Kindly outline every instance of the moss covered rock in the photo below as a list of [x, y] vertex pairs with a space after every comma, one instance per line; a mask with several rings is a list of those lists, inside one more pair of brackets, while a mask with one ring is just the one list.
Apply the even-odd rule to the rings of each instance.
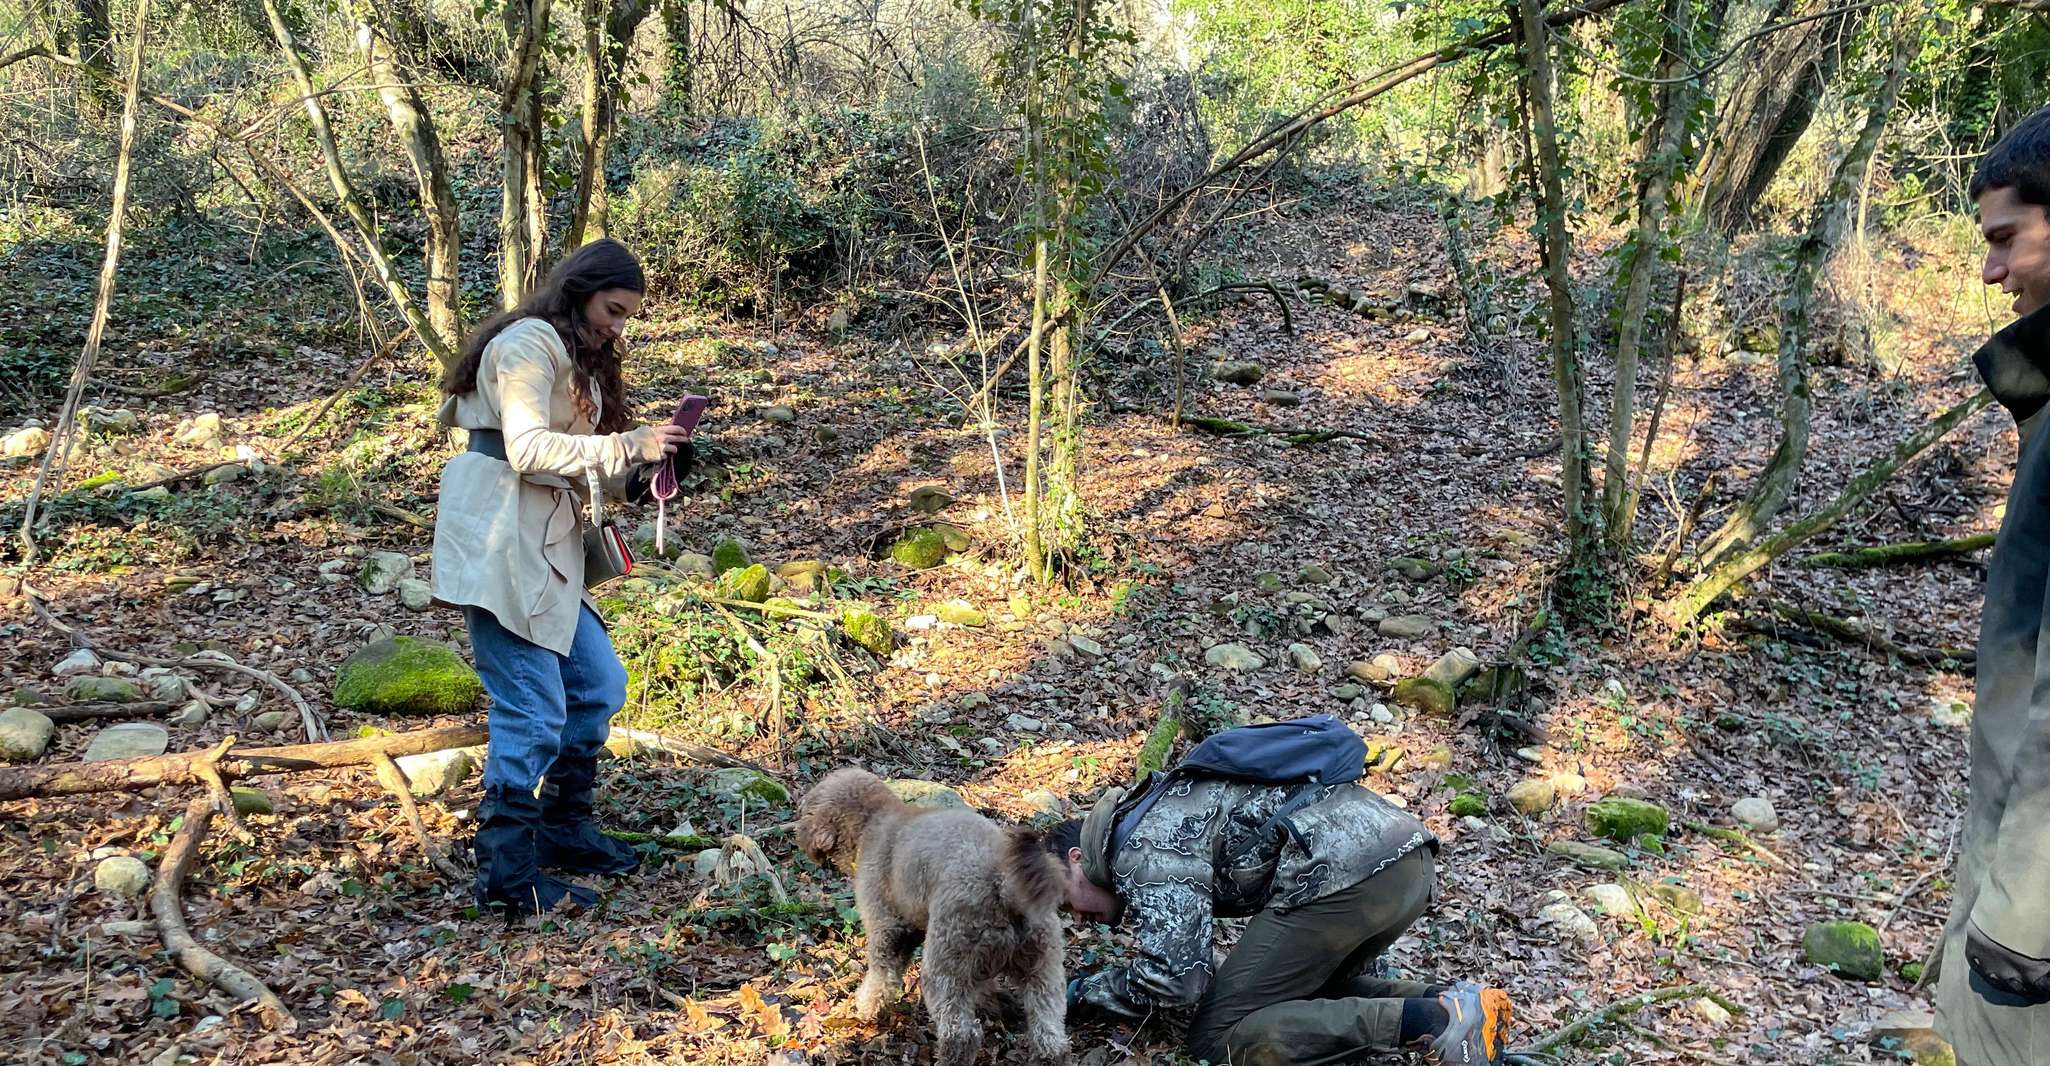
[[144, 699], [143, 691], [136, 682], [123, 678], [82, 675], [73, 677], [64, 689], [67, 701], [78, 703], [99, 702], [135, 702]]
[[795, 600], [785, 597], [771, 597], [763, 602], [764, 614], [770, 617], [792, 617], [809, 610], [805, 605]]
[[894, 648], [895, 638], [888, 624], [872, 612], [859, 608], [850, 608], [843, 613], [841, 623], [843, 632], [853, 642], [880, 657], [887, 657]]
[[1586, 811], [1586, 823], [1595, 834], [1610, 840], [1626, 843], [1638, 841], [1640, 837], [1664, 837], [1669, 830], [1670, 824], [1668, 813], [1659, 805], [1645, 801], [1611, 796], [1592, 805]]
[[1452, 689], [1442, 682], [1430, 677], [1414, 677], [1402, 680], [1395, 685], [1391, 695], [1394, 702], [1424, 714], [1441, 717], [1450, 716], [1457, 702]]
[[723, 572], [718, 580], [718, 590], [723, 597], [754, 603], [760, 603], [767, 599], [770, 589], [770, 578], [766, 567], [760, 564], [753, 564], [742, 568]]
[[1876, 981], [1881, 977], [1884, 966], [1884, 957], [1879, 935], [1875, 929], [1865, 923], [1852, 921], [1822, 922], [1810, 926], [1803, 938], [1803, 957], [1811, 964], [1827, 967], [1842, 976], [1863, 981]]
[[398, 636], [371, 643], [351, 656], [339, 669], [333, 697], [335, 705], [346, 710], [384, 714], [450, 714], [472, 709], [484, 690], [478, 675], [453, 649], [437, 643], [406, 636]]
[[240, 814], [273, 814], [273, 804], [268, 794], [260, 789], [252, 787], [233, 787], [231, 791], [234, 810]]
[[971, 808], [955, 790], [937, 783], [913, 779], [892, 779], [884, 783], [903, 802], [918, 807], [947, 810], [947, 809], [966, 810]]
[[715, 546], [711, 556], [713, 572], [715, 576], [723, 575], [729, 571], [749, 567], [750, 561], [745, 549], [737, 540], [728, 538], [720, 540]]
[[1462, 792], [1454, 797], [1450, 806], [1450, 814], [1455, 817], [1484, 817], [1488, 811], [1488, 800], [1477, 792]]
[[980, 627], [986, 625], [986, 615], [965, 600], [951, 600], [936, 605], [933, 612], [940, 621], [967, 627]]
[[927, 569], [943, 563], [948, 550], [945, 539], [937, 529], [927, 526], [907, 531], [890, 545], [887, 553], [890, 559], [910, 569]]
[[780, 805], [789, 802], [788, 790], [781, 783], [772, 778], [747, 768], [722, 768], [709, 775], [707, 784], [714, 796], [721, 801], [737, 804], [745, 800], [749, 806]]

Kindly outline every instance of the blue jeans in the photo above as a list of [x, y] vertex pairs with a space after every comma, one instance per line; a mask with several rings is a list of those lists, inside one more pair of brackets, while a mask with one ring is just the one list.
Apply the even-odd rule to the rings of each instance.
[[625, 704], [627, 675], [599, 618], [584, 604], [569, 655], [562, 656], [506, 631], [489, 611], [471, 605], [464, 608], [476, 665], [492, 701], [488, 717], [490, 735], [483, 784], [488, 791], [496, 784], [531, 793], [560, 758], [593, 758], [608, 738], [610, 718]]

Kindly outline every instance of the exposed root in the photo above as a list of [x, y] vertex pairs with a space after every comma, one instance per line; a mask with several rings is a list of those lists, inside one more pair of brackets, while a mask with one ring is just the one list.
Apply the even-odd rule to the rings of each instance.
[[298, 1030], [298, 1020], [283, 1003], [259, 978], [200, 945], [189, 931], [180, 904], [181, 886], [208, 829], [214, 799], [209, 795], [193, 799], [186, 808], [183, 824], [165, 851], [149, 902], [165, 947], [188, 973], [209, 983], [248, 1005], [253, 1003], [273, 1027], [289, 1033]]

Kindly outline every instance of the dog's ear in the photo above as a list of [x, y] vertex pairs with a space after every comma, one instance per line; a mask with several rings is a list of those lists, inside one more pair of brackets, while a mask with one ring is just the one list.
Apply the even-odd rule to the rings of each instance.
[[824, 862], [832, 855], [837, 843], [836, 835], [827, 819], [814, 817], [801, 820], [798, 830], [798, 844], [803, 851], [816, 862]]

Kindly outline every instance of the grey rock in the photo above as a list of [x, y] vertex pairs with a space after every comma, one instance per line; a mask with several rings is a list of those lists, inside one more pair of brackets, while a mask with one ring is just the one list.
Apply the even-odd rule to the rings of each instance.
[[775, 405], [764, 408], [761, 413], [764, 419], [773, 423], [784, 424], [793, 423], [797, 417], [796, 411], [789, 406]]
[[1287, 651], [1293, 665], [1301, 673], [1314, 674], [1322, 669], [1322, 660], [1316, 651], [1308, 645], [1299, 642], [1288, 645]]
[[438, 795], [462, 783], [476, 769], [476, 762], [466, 749], [450, 749], [442, 751], [430, 752], [396, 758], [395, 762], [407, 778], [409, 789], [415, 796], [429, 796]]
[[410, 557], [402, 553], [386, 551], [378, 551], [369, 554], [359, 568], [356, 581], [363, 590], [372, 595], [384, 595], [394, 591], [401, 580], [413, 577], [414, 565]]
[[94, 869], [95, 888], [104, 893], [129, 898], [137, 897], [150, 885], [151, 871], [143, 861], [133, 856], [121, 855], [102, 859]]
[[1212, 646], [1204, 654], [1206, 664], [1219, 668], [1236, 671], [1258, 670], [1266, 665], [1263, 658], [1243, 645], [1232, 643], [1225, 643]]
[[13, 763], [29, 761], [38, 758], [43, 754], [54, 734], [54, 722], [40, 712], [29, 708], [15, 707], [0, 713], [0, 761]]
[[205, 486], [214, 486], [231, 483], [239, 479], [246, 471], [246, 467], [237, 463], [230, 463], [209, 469], [203, 476], [202, 481]]
[[1426, 638], [1436, 633], [1438, 625], [1427, 616], [1412, 614], [1386, 618], [1377, 624], [1377, 632], [1385, 638], [1400, 640], [1417, 640]]
[[1600, 930], [1591, 917], [1568, 900], [1562, 898], [1540, 909], [1538, 916], [1540, 920], [1549, 924], [1564, 938], [1585, 942], [1599, 942], [1601, 938]]
[[1932, 699], [1929, 716], [1930, 722], [1939, 728], [1951, 729], [1968, 727], [1972, 717], [1973, 708], [1971, 704], [1963, 701], [1946, 698]]
[[190, 420], [181, 423], [174, 436], [175, 443], [197, 446], [211, 446], [219, 443], [223, 429], [221, 416], [217, 413], [207, 412], [195, 416]]
[[1061, 797], [1048, 790], [1042, 789], [1032, 789], [1021, 794], [1020, 801], [1032, 811], [1033, 816], [1057, 819], [1065, 816], [1067, 808], [1066, 803]]
[[312, 684], [316, 679], [312, 672], [304, 667], [296, 667], [288, 674], [288, 680], [296, 684]]
[[0, 443], [0, 458], [23, 458], [40, 456], [51, 442], [51, 436], [48, 431], [40, 427], [26, 427], [9, 434]]
[[1622, 853], [1597, 845], [1568, 840], [1560, 840], [1547, 845], [1546, 851], [1584, 867], [1601, 870], [1622, 870], [1628, 865], [1628, 860]]
[[725, 803], [739, 805], [744, 799], [750, 807], [785, 804], [789, 801], [788, 790], [775, 779], [747, 768], [723, 768], [714, 771], [707, 777], [707, 784], [714, 797]]
[[59, 676], [70, 676], [99, 673], [103, 662], [90, 650], [81, 648], [73, 651], [58, 663], [54, 669], [55, 674]]
[[685, 552], [677, 556], [674, 562], [674, 568], [685, 575], [709, 579], [716, 576], [715, 565], [710, 556], [698, 553]]
[[1738, 800], [1731, 808], [1732, 817], [1745, 829], [1752, 832], [1769, 834], [1777, 832], [1780, 823], [1775, 808], [1768, 798], [1756, 796]]
[[1242, 385], [1255, 385], [1264, 377], [1265, 371], [1263, 367], [1255, 363], [1239, 361], [1221, 361], [1214, 364], [1211, 374], [1213, 379], [1224, 383]]
[[1363, 696], [1366, 690], [1360, 684], [1342, 684], [1332, 690], [1332, 696], [1342, 702], [1350, 702]]
[[1104, 650], [1099, 642], [1085, 635], [1078, 633], [1069, 633], [1066, 637], [1067, 642], [1071, 648], [1080, 653], [1091, 658], [1102, 658]]
[[282, 710], [275, 710], [256, 715], [251, 720], [251, 728], [261, 733], [274, 733], [284, 728], [292, 717], [290, 712]]
[[1507, 797], [1511, 805], [1518, 811], [1528, 817], [1534, 817], [1552, 809], [1556, 802], [1556, 788], [1550, 779], [1532, 777], [1521, 780], [1508, 790]]
[[1302, 564], [1298, 573], [1298, 580], [1305, 583], [1314, 584], [1328, 584], [1334, 580], [1334, 576], [1329, 569], [1318, 563], [1312, 562]]
[[1030, 732], [1041, 732], [1045, 727], [1045, 723], [1040, 719], [1017, 713], [1011, 713], [1005, 720], [1006, 727], [1015, 731]]
[[88, 431], [95, 434], [122, 435], [134, 434], [141, 429], [140, 417], [133, 411], [125, 408], [109, 409], [89, 406], [83, 412], [85, 425]]
[[190, 697], [190, 687], [186, 679], [172, 671], [155, 667], [145, 670], [140, 676], [141, 681], [148, 686], [149, 699], [169, 703], [182, 703]]
[[415, 578], [401, 578], [395, 586], [401, 603], [406, 609], [414, 611], [426, 611], [432, 606], [433, 598], [432, 586], [428, 582]]
[[1389, 567], [1392, 571], [1409, 580], [1419, 582], [1427, 580], [1433, 573], [1431, 565], [1426, 561], [1411, 557], [1398, 557], [1390, 561]]
[[113, 725], [101, 730], [90, 742], [81, 759], [89, 762], [162, 755], [167, 749], [170, 737], [164, 726], [155, 723], [133, 722]]
[[206, 723], [210, 716], [210, 709], [204, 701], [195, 699], [186, 703], [166, 721], [169, 725], [185, 728], [197, 727]]
[[1592, 901], [1599, 912], [1610, 917], [1630, 918], [1635, 916], [1637, 908], [1630, 890], [1621, 884], [1609, 883], [1598, 883], [1585, 889], [1584, 894]]
[[[970, 809], [968, 804], [955, 790], [937, 783], [911, 779], [899, 779], [886, 782], [887, 787], [903, 801], [914, 806], [937, 809]], [[994, 738], [981, 738], [987, 741]]]
[[1291, 407], [1300, 406], [1303, 402], [1302, 396], [1298, 393], [1290, 391], [1277, 389], [1269, 389], [1263, 391], [1260, 396], [1261, 401], [1272, 405]]
[[143, 699], [144, 694], [140, 685], [126, 678], [79, 675], [72, 678], [65, 688], [65, 696], [69, 701], [77, 703], [102, 702], [135, 702]]
[[1443, 655], [1426, 670], [1423, 676], [1441, 683], [1451, 689], [1455, 690], [1478, 672], [1480, 665], [1475, 653], [1467, 647], [1456, 647]]

